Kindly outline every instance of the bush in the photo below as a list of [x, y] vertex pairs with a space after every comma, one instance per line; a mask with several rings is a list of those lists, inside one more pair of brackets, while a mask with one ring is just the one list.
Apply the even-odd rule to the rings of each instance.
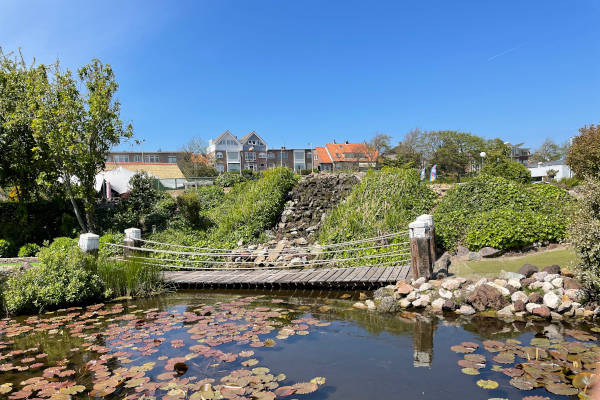
[[99, 257], [103, 258], [120, 256], [123, 252], [122, 248], [114, 246], [106, 245], [109, 244], [118, 244], [122, 245], [124, 240], [124, 234], [118, 233], [108, 233], [103, 235], [99, 239]]
[[223, 187], [232, 187], [236, 184], [244, 182], [251, 180], [256, 180], [259, 178], [259, 174], [254, 172], [250, 170], [244, 170], [242, 171], [230, 171], [220, 174], [215, 180], [215, 185]]
[[418, 173], [411, 169], [386, 168], [380, 171], [369, 171], [361, 183], [355, 186], [352, 191], [326, 218], [322, 226], [318, 241], [322, 243], [334, 243], [357, 239], [408, 230], [408, 224], [421, 214], [428, 213], [433, 206], [436, 195], [428, 186], [420, 181]]
[[563, 185], [569, 188], [573, 188], [578, 186], [582, 183], [581, 179], [580, 179], [576, 177], [567, 178], [563, 177], [556, 184]]
[[491, 160], [485, 163], [481, 171], [482, 175], [486, 175], [500, 177], [526, 184], [531, 183], [531, 173], [529, 169], [519, 162], [511, 160], [508, 158], [502, 158], [498, 160]]
[[578, 270], [582, 279], [597, 296], [600, 291], [600, 179], [596, 178], [587, 178], [581, 186], [581, 197], [579, 201], [569, 229], [570, 238], [579, 259]]
[[224, 197], [224, 193], [221, 187], [217, 186], [206, 186], [201, 187], [196, 190], [190, 190], [185, 192], [177, 198], [177, 203], [180, 214], [189, 225], [194, 228], [206, 230], [213, 224], [206, 212], [210, 209], [215, 207], [220, 204]]
[[19, 250], [18, 253], [18, 257], [34, 257], [39, 252], [40, 248], [40, 246], [34, 243], [24, 244]]
[[278, 167], [264, 172], [262, 177], [257, 181], [250, 181], [237, 184], [223, 199], [220, 205], [210, 210], [208, 214], [215, 223], [215, 230], [210, 232], [216, 241], [240, 240], [238, 239], [250, 240], [258, 237], [267, 229], [274, 225], [283, 210], [288, 193], [297, 182], [297, 178], [288, 168]]
[[567, 227], [574, 201], [565, 190], [553, 185], [526, 185], [499, 177], [481, 176], [467, 183], [454, 186], [442, 199], [434, 211], [434, 219], [436, 226], [436, 236], [441, 246], [452, 251], [460, 244], [466, 245], [469, 249], [474, 250], [487, 246], [503, 249], [517, 248], [543, 241], [558, 241], [566, 237]]
[[0, 239], [0, 258], [6, 258], [11, 256], [12, 254], [12, 247], [10, 242], [6, 240], [2, 239]]
[[95, 272], [96, 264], [93, 256], [83, 253], [79, 248], [75, 240], [67, 238], [57, 238], [50, 246], [42, 248], [38, 255], [41, 265], [11, 276], [6, 283], [5, 297], [6, 307], [10, 313], [38, 313], [43, 311], [75, 305], [80, 305], [94, 301], [98, 301], [104, 299], [104, 290], [103, 283]]

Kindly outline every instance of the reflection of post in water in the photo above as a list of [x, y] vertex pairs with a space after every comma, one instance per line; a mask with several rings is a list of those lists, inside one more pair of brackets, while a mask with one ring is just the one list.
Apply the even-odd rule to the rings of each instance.
[[423, 316], [417, 315], [414, 326], [413, 337], [413, 367], [430, 367], [433, 360], [433, 340], [435, 328], [435, 322], [431, 319]]

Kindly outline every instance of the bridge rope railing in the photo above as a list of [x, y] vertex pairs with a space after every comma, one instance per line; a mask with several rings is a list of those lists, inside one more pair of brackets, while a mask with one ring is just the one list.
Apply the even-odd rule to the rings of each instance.
[[[367, 238], [329, 244], [278, 248], [246, 249], [229, 249], [189, 246], [171, 243], [166, 243], [143, 239], [135, 239], [136, 245], [125, 244], [105, 243], [105, 245], [122, 249], [127, 259], [167, 269], [221, 270], [226, 269], [280, 269], [293, 268], [300, 269], [327, 267], [406, 265], [410, 257], [410, 246], [408, 238], [408, 231], [404, 231]], [[177, 248], [183, 250], [171, 250]]]

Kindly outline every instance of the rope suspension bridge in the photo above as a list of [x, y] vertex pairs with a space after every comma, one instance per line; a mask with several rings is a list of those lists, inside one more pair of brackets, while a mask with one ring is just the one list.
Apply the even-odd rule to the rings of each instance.
[[[124, 244], [105, 243], [123, 251], [124, 258], [141, 264], [161, 268], [165, 280], [184, 287], [320, 287], [373, 287], [385, 285], [407, 278], [430, 275], [435, 253], [433, 223], [430, 216], [422, 216], [409, 225], [409, 230], [344, 242], [293, 247], [282, 247], [255, 249], [233, 249], [190, 246], [142, 239], [140, 229], [132, 228], [126, 230]], [[83, 234], [80, 239], [80, 246], [86, 235], [98, 236], [93, 234]]]

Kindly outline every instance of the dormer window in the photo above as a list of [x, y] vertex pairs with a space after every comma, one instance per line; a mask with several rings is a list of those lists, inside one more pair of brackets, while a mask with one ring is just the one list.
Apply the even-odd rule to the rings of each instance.
[[258, 143], [258, 141], [256, 140], [248, 140], [248, 144], [251, 145], [257, 145]]

